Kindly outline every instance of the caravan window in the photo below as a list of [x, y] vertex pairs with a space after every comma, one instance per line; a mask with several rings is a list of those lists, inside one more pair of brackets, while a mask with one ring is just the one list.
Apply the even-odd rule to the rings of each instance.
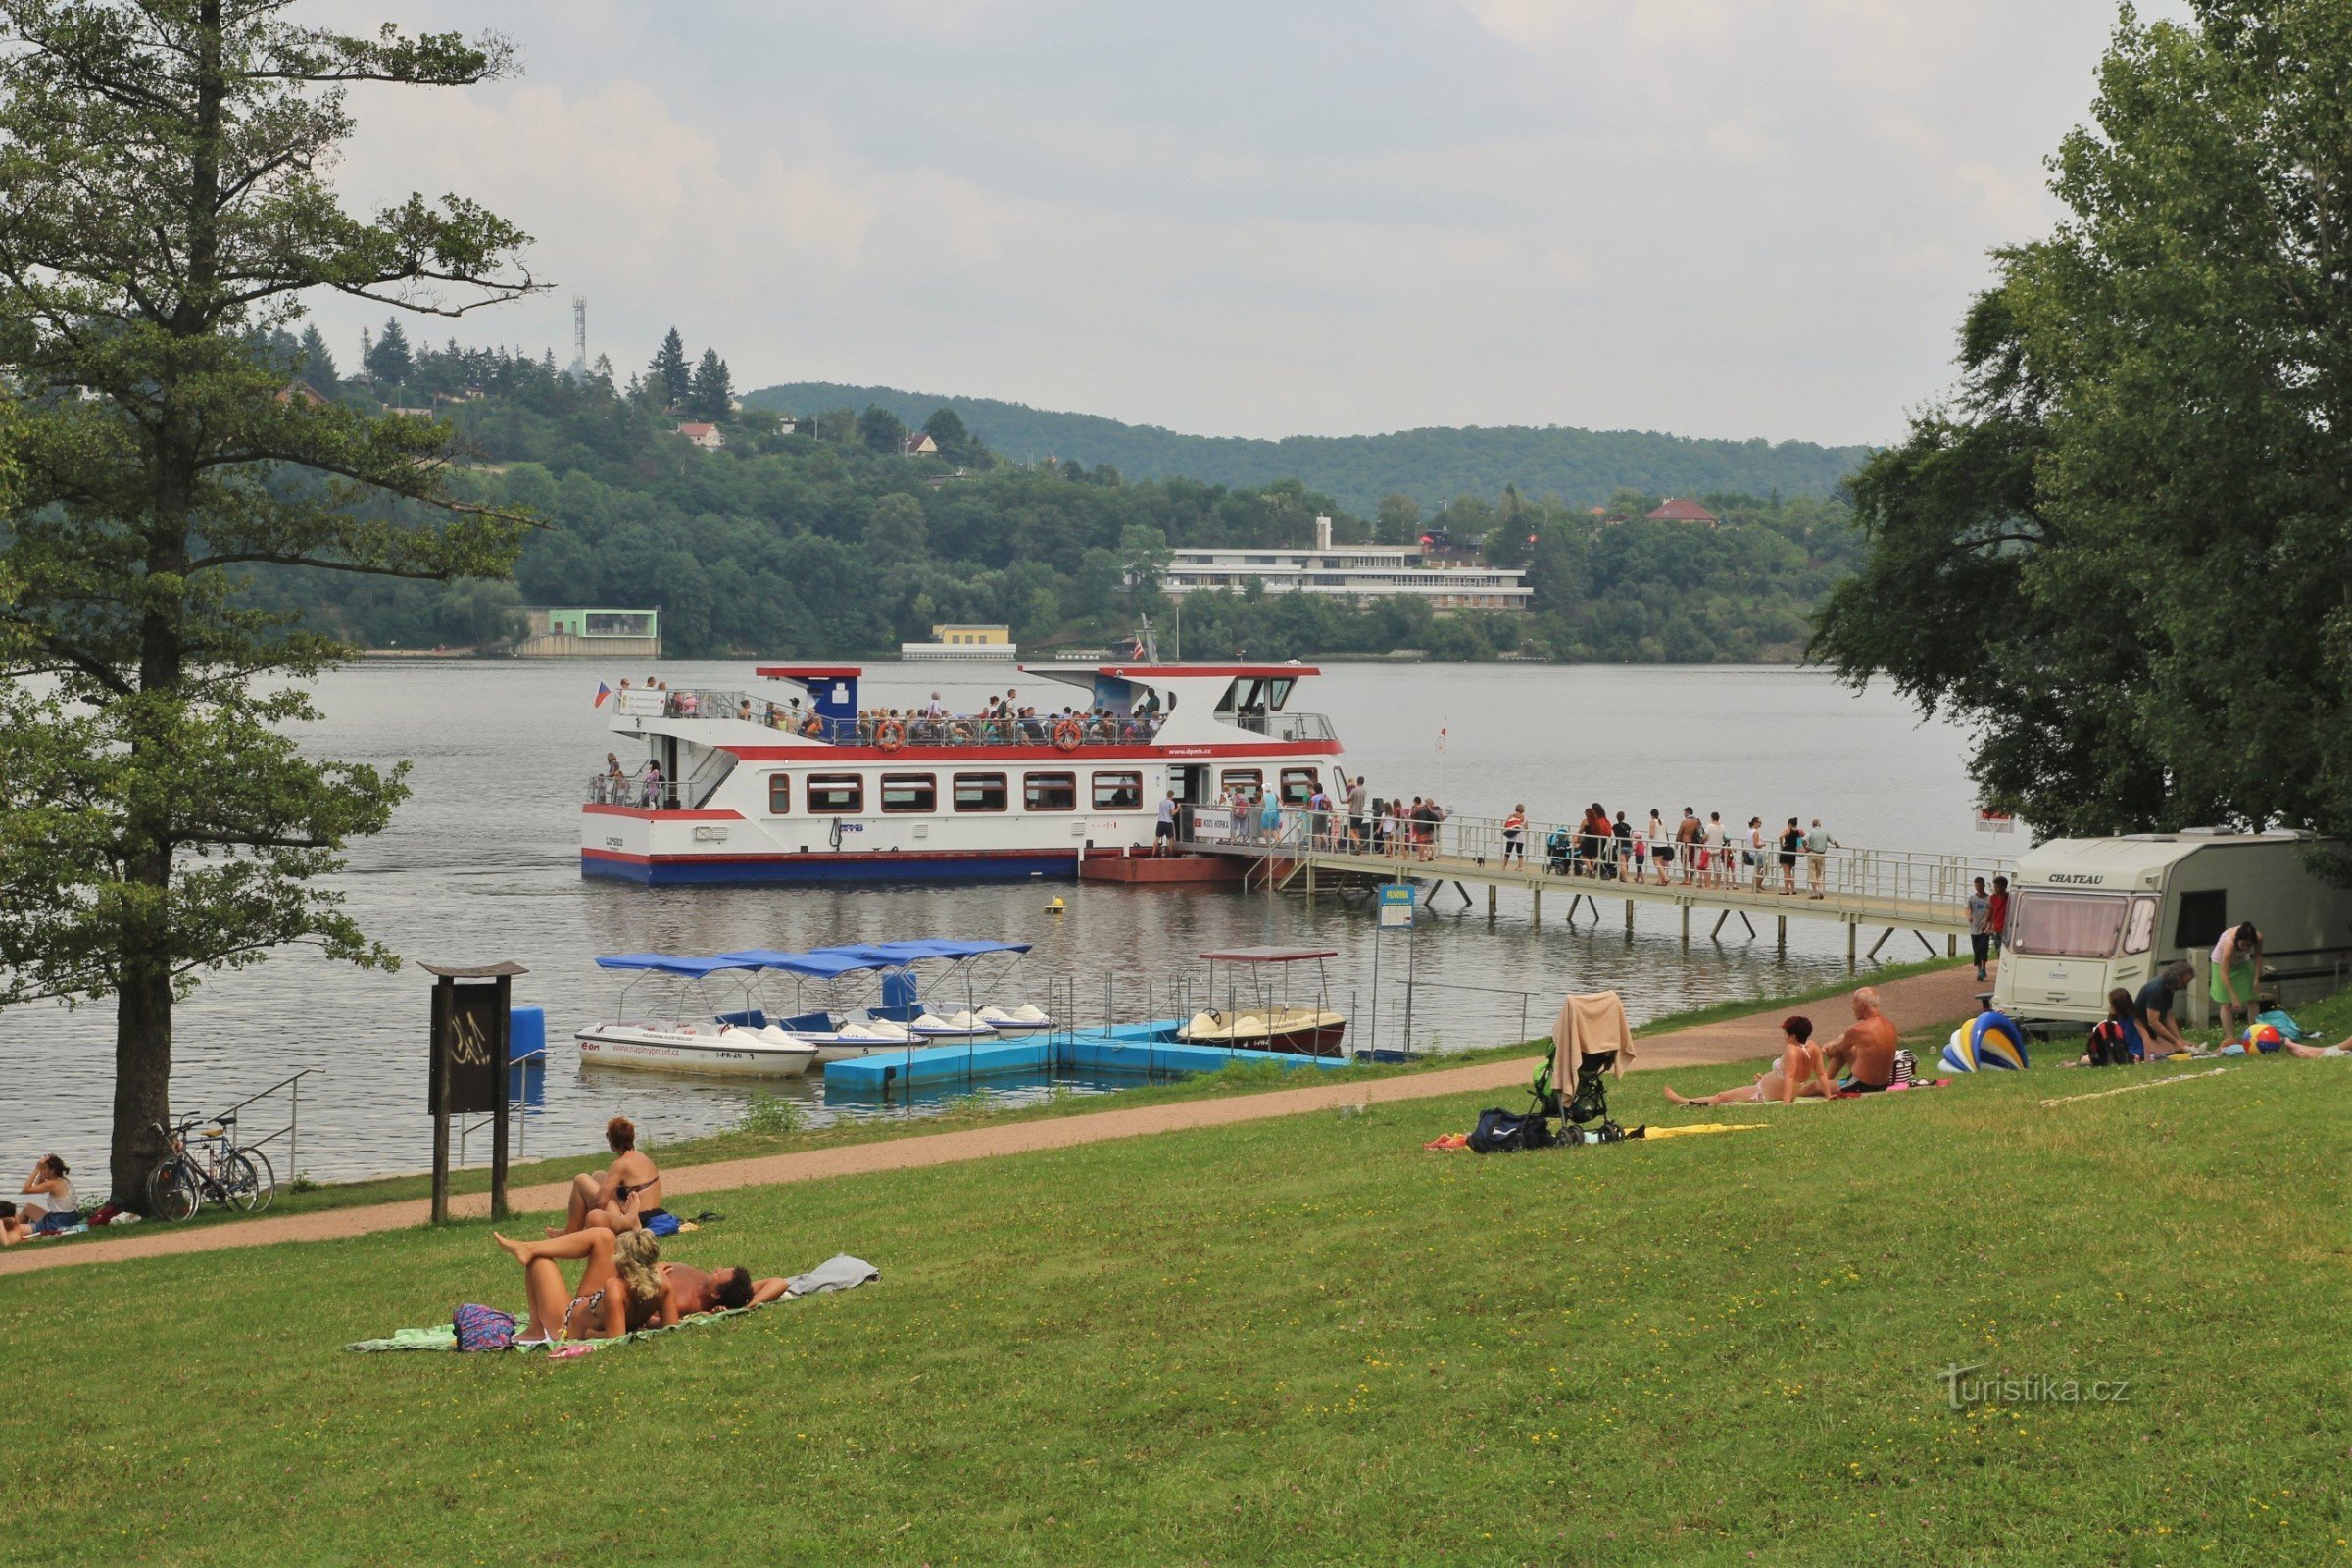
[[2119, 895], [2085, 895], [2021, 892], [2010, 917], [2009, 945], [2017, 954], [2058, 957], [2105, 958], [2115, 954], [2125, 922], [2128, 901]]
[[2128, 955], [2144, 953], [2152, 946], [2159, 902], [2152, 898], [2136, 898], [2132, 900], [2123, 945], [2123, 952]]

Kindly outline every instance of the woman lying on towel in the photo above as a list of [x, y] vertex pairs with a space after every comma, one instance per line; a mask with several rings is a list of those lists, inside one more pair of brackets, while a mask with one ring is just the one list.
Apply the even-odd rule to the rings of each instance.
[[[493, 1232], [493, 1240], [523, 1267], [529, 1316], [522, 1343], [616, 1338], [652, 1320], [664, 1307], [669, 1294], [659, 1263], [659, 1243], [650, 1233], [637, 1229], [617, 1238], [609, 1228], [593, 1227], [539, 1241], [519, 1242]], [[559, 1263], [586, 1259], [576, 1290], [565, 1288]]]
[[1836, 1091], [1818, 1047], [1810, 1043], [1813, 1025], [1804, 1015], [1792, 1015], [1783, 1021], [1784, 1051], [1778, 1061], [1751, 1084], [1700, 1098], [1685, 1097], [1666, 1087], [1664, 1096], [1672, 1104], [1700, 1106], [1733, 1103], [1791, 1102], [1800, 1096], [1834, 1099]]

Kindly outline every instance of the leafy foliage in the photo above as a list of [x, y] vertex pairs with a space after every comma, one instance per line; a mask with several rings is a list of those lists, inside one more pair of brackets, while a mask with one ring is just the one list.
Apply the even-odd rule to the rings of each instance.
[[1863, 573], [1836, 591], [1819, 624], [1817, 649], [1854, 681], [1884, 673], [1923, 706], [1947, 708], [1981, 728], [1974, 771], [1989, 803], [2015, 808], [2044, 832], [2093, 834], [2204, 824], [2352, 829], [2352, 374], [2351, 191], [2339, 173], [2352, 117], [2338, 87], [2352, 70], [2352, 13], [2333, 3], [2202, 0], [2191, 24], [2125, 22], [2101, 67], [2094, 123], [2069, 135], [2054, 162], [2052, 187], [2070, 214], [2048, 239], [2000, 253], [2000, 283], [1970, 310], [1961, 338], [1966, 374], [1950, 406], [1922, 415], [1901, 446], [1873, 460], [1854, 484], [1870, 551]]

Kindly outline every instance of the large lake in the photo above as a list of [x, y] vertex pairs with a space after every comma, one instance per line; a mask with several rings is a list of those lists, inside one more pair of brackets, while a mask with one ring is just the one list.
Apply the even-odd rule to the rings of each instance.
[[[598, 953], [782, 948], [934, 935], [984, 935], [1036, 944], [1023, 968], [1037, 990], [1071, 983], [1085, 1022], [1109, 1005], [1132, 1017], [1219, 944], [1310, 941], [1342, 952], [1327, 971], [1355, 1042], [1400, 1043], [1406, 970], [1414, 975], [1412, 1044], [1451, 1050], [1544, 1031], [1562, 992], [1616, 988], [1636, 1018], [1824, 982], [1844, 973], [1843, 941], [1835, 924], [1793, 920], [1786, 955], [1764, 934], [1681, 947], [1671, 909], [1642, 909], [1629, 939], [1619, 905], [1572, 929], [1556, 896], [1536, 928], [1524, 898], [1425, 919], [1416, 934], [1377, 940], [1361, 904], [1060, 883], [936, 889], [645, 888], [579, 878], [576, 856], [580, 787], [610, 748], [604, 713], [591, 706], [599, 677], [733, 689], [753, 686], [747, 663], [671, 662], [602, 670], [583, 664], [379, 661], [334, 673], [318, 693], [326, 717], [305, 741], [320, 754], [385, 764], [412, 759], [414, 795], [385, 835], [355, 848], [342, 882], [354, 916], [412, 962], [394, 974], [352, 971], [299, 951], [208, 983], [178, 1012], [174, 1102], [207, 1111], [304, 1067], [301, 1166], [324, 1179], [418, 1169], [429, 1160], [424, 1041], [429, 983], [414, 962], [521, 961], [517, 1000], [548, 1008], [551, 1061], [529, 1077], [528, 1152], [598, 1148], [604, 1119], [625, 1109], [656, 1142], [727, 1126], [741, 1116], [751, 1089], [579, 1068], [570, 1030], [607, 1012], [616, 988], [591, 961]], [[1886, 691], [1855, 694], [1820, 673], [1778, 667], [1592, 667], [1335, 664], [1292, 704], [1328, 712], [1374, 793], [1435, 794], [1457, 812], [1497, 816], [1521, 801], [1538, 819], [1568, 819], [1593, 799], [1634, 818], [1691, 806], [1734, 821], [1820, 815], [1844, 844], [1982, 855], [2013, 847], [1976, 834], [1961, 730], [1921, 718]], [[0, 1169], [17, 1169], [53, 1148], [102, 1181], [112, 1081], [111, 1012], [95, 1007], [0, 1013], [9, 1079], [0, 1092]], [[1049, 685], [999, 666], [882, 664], [868, 689], [970, 704], [1006, 683]], [[810, 1117], [910, 1113], [905, 1104], [826, 1103], [816, 1079], [786, 1088]], [[1011, 1100], [1043, 1092], [1033, 1084], [985, 1091]], [[1371, 1008], [1376, 946], [1382, 970], [1377, 1024]], [[1066, 915], [1043, 911], [1053, 893], [1068, 899]]]

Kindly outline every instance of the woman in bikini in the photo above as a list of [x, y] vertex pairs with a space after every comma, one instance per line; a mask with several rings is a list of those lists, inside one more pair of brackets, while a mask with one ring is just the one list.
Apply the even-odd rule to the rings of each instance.
[[1751, 1084], [1704, 1097], [1685, 1097], [1666, 1087], [1665, 1098], [1675, 1105], [1701, 1106], [1737, 1103], [1791, 1102], [1800, 1096], [1834, 1099], [1835, 1091], [1819, 1048], [1811, 1043], [1812, 1023], [1803, 1015], [1792, 1015], [1783, 1021], [1784, 1050], [1778, 1061]]
[[[515, 1241], [493, 1232], [494, 1242], [523, 1267], [529, 1317], [523, 1343], [612, 1339], [655, 1320], [662, 1310], [669, 1292], [659, 1264], [659, 1244], [650, 1233], [637, 1229], [618, 1237], [600, 1226], [538, 1241]], [[559, 1265], [561, 1261], [587, 1260], [575, 1289], [566, 1289]]]

